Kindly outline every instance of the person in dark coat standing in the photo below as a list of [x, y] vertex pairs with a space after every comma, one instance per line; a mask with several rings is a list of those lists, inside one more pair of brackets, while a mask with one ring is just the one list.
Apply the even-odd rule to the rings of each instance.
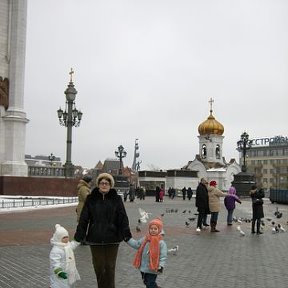
[[186, 187], [184, 186], [182, 190], [182, 197], [184, 201], [186, 199], [186, 195], [187, 191]]
[[191, 188], [192, 187], [188, 187], [187, 192], [187, 196], [188, 200], [192, 200], [191, 199], [193, 195], [193, 192]]
[[265, 196], [264, 190], [262, 189], [257, 189], [257, 187], [258, 186], [254, 185], [251, 187], [250, 194], [252, 201], [252, 222], [251, 233], [254, 234], [255, 234], [255, 222], [256, 224], [256, 233], [259, 235], [264, 233], [260, 231], [261, 218], [264, 218], [263, 203], [263, 199]]
[[128, 241], [132, 236], [129, 226], [129, 222], [124, 205], [121, 197], [113, 187], [114, 185], [114, 178], [109, 173], [101, 173], [96, 180], [96, 188], [94, 188], [90, 195], [87, 196], [79, 221], [74, 238], [78, 242], [82, 242], [86, 237], [86, 244], [90, 245], [93, 265], [97, 280], [98, 288], [115, 288], [115, 271], [119, 245], [121, 241]]
[[195, 204], [197, 208], [198, 212], [197, 229], [197, 231], [201, 231], [202, 227], [202, 225], [205, 226], [209, 226], [209, 224], [207, 224], [207, 215], [210, 213], [209, 208], [208, 188], [207, 190], [208, 181], [204, 178], [201, 178], [200, 182], [196, 190], [196, 197]]
[[160, 187], [158, 186], [156, 186], [155, 194], [156, 202], [160, 202]]

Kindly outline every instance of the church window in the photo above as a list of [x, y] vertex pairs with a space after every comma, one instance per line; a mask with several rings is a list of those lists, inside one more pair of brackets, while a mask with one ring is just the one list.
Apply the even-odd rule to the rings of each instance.
[[202, 145], [201, 155], [204, 160], [207, 156], [207, 148], [205, 144]]
[[216, 158], [219, 159], [220, 159], [220, 145], [216, 145]]

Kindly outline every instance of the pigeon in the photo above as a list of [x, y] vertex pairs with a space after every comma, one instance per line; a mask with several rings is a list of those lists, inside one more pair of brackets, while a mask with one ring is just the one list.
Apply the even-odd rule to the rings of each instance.
[[164, 217], [165, 214], [163, 213], [162, 212], [161, 217]]
[[279, 231], [282, 232], [286, 232], [286, 231], [282, 226], [281, 224], [278, 224]]
[[183, 210], [185, 211], [181, 212], [185, 214], [186, 212], [186, 210]]
[[177, 255], [178, 249], [179, 251], [179, 247], [177, 244], [176, 246], [172, 247], [174, 248], [168, 249], [168, 253], [171, 253], [173, 255]]
[[186, 221], [185, 222], [186, 227], [189, 227], [190, 223]]
[[243, 231], [242, 230], [240, 226], [237, 226], [237, 230], [239, 231], [241, 236], [245, 236], [245, 232]]
[[190, 221], [191, 221], [191, 222], [196, 220], [196, 218], [195, 217], [191, 217], [187, 219]]
[[264, 226], [265, 226], [265, 223], [262, 219], [261, 221], [261, 225]]
[[149, 214], [150, 214], [152, 213], [147, 213], [146, 211], [141, 208], [138, 209], [140, 214], [141, 218], [139, 218], [138, 222], [141, 223], [147, 223], [147, 221], [149, 218]]
[[136, 228], [136, 232], [141, 232], [141, 230], [139, 226], [137, 224]]
[[[272, 234], [276, 234], [278, 232], [278, 228], [275, 226], [273, 227], [272, 228]], [[277, 228], [277, 229], [276, 230], [276, 228]]]
[[277, 206], [276, 208], [276, 212], [275, 210], [274, 214], [276, 217], [276, 218], [280, 219], [282, 217], [282, 213], [280, 212], [279, 211]]

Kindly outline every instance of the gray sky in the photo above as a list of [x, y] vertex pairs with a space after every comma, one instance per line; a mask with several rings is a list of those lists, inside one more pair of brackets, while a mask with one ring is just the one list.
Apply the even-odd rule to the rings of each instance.
[[65, 163], [66, 151], [66, 128], [59, 125], [56, 110], [66, 105], [64, 92], [69, 81], [69, 71], [72, 66], [75, 72], [73, 80], [77, 90], [76, 107], [83, 112], [83, 119], [79, 128], [73, 128], [72, 162], [90, 168], [107, 158], [115, 158], [114, 152], [121, 143], [128, 153], [123, 165], [132, 166], [135, 139], [139, 138], [141, 169], [157, 168], [170, 169], [182, 167], [198, 153], [198, 127], [209, 115], [209, 97], [214, 98], [213, 115], [225, 127], [223, 153], [228, 162], [232, 157], [238, 160], [237, 143], [243, 131], [247, 131], [251, 139], [280, 135], [287, 136], [288, 78], [288, 1], [270, 0], [240, 0], [209, 0], [205, 1], [193, 0], [87, 0], [83, 1], [69, 0], [28, 0], [28, 13], [26, 55], [25, 98], [25, 110], [30, 121], [27, 125], [26, 136], [26, 153], [33, 155], [58, 155]]

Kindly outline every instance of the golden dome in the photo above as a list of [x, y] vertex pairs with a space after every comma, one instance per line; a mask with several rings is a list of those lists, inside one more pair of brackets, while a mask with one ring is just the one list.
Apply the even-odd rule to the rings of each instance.
[[208, 118], [198, 126], [198, 131], [200, 135], [208, 135], [212, 134], [221, 135], [224, 133], [224, 126], [219, 122], [218, 122], [212, 114], [212, 110], [210, 110], [210, 114]]

